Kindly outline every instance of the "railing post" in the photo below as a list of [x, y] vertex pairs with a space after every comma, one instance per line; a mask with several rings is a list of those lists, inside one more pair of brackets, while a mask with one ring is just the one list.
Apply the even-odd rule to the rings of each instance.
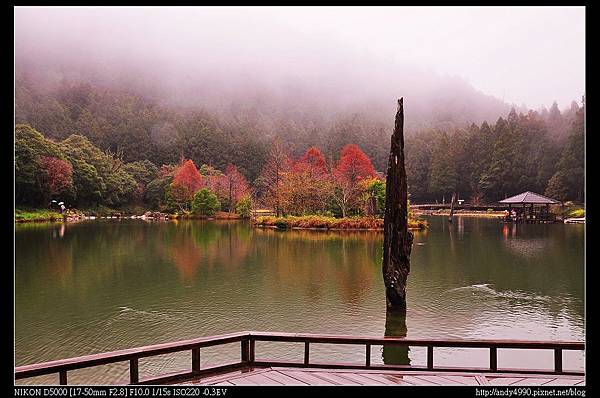
[[427, 346], [427, 368], [429, 369], [433, 369], [433, 352], [434, 354], [433, 348], [435, 347], [431, 346]]
[[490, 347], [490, 370], [495, 371], [497, 371], [497, 348], [495, 347]]
[[244, 363], [248, 363], [249, 361], [249, 339], [245, 339], [241, 340], [241, 362]]
[[371, 344], [366, 344], [366, 352], [365, 350], [366, 358], [366, 367], [370, 367], [371, 353]]
[[251, 364], [255, 362], [255, 341], [252, 337], [249, 342], [249, 361]]
[[138, 358], [132, 358], [134, 359], [130, 359], [129, 374], [130, 372], [130, 384], [134, 384], [139, 382], [139, 381]]
[[308, 365], [309, 363], [309, 342], [307, 341], [305, 342], [304, 357], [304, 365]]
[[59, 372], [59, 384], [62, 385], [67, 385], [67, 371], [65, 370]]
[[200, 372], [201, 365], [200, 364], [200, 347], [198, 347], [192, 349], [192, 373], [196, 373]]
[[556, 373], [562, 373], [563, 369], [562, 364], [562, 349], [558, 348], [557, 347], [554, 351], [555, 372]]

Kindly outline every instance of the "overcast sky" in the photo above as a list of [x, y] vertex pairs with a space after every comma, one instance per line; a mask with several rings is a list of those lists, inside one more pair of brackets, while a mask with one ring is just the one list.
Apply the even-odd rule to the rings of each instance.
[[402, 65], [414, 70], [432, 71], [464, 78], [478, 90], [509, 102], [534, 108], [557, 101], [562, 109], [573, 100], [580, 101], [585, 85], [585, 9], [581, 7], [406, 7], [384, 8], [224, 8], [169, 8], [15, 8], [15, 54], [37, 52], [56, 57], [79, 50], [78, 56], [99, 62], [126, 63], [128, 59], [142, 60], [150, 68], [160, 66], [164, 71], [175, 73], [199, 64], [221, 70], [235, 70], [239, 67], [265, 69], [269, 74], [295, 77], [320, 76], [321, 71], [342, 71], [362, 62], [376, 72], [378, 65]]

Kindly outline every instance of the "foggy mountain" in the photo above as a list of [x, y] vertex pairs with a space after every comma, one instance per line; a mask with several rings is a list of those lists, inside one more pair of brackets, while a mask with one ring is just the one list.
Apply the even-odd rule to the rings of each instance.
[[[65, 81], [71, 83], [85, 82], [109, 90], [140, 95], [156, 104], [175, 109], [202, 109], [218, 115], [220, 119], [249, 118], [267, 135], [277, 134], [273, 126], [284, 120], [300, 123], [317, 123], [322, 130], [336, 118], [358, 113], [375, 122], [390, 126], [397, 97], [405, 97], [408, 131], [435, 126], [461, 126], [472, 122], [493, 121], [510, 110], [510, 106], [499, 99], [483, 94], [462, 78], [439, 74], [427, 67], [415, 67], [411, 59], [390, 59], [348, 46], [328, 37], [309, 36], [285, 26], [255, 26], [260, 22], [255, 15], [244, 19], [235, 30], [230, 26], [218, 26], [219, 22], [231, 21], [231, 14], [221, 10], [207, 9], [185, 18], [173, 11], [170, 19], [153, 9], [143, 11], [95, 9], [17, 10], [15, 48], [17, 83], [36, 88], [43, 95], [52, 96]], [[252, 29], [244, 39], [244, 28]], [[195, 26], [194, 20], [204, 22]]]

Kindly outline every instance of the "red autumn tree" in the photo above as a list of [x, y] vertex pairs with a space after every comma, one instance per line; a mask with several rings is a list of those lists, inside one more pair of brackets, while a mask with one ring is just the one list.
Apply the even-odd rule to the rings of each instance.
[[328, 173], [326, 162], [325, 158], [322, 153], [319, 149], [315, 147], [310, 147], [305, 153], [296, 163], [294, 167], [296, 169], [304, 169], [318, 175], [324, 175]]
[[181, 185], [185, 187], [194, 193], [199, 190], [204, 186], [204, 181], [193, 161], [190, 159], [184, 162], [177, 170], [174, 176], [173, 184], [177, 185]]
[[227, 208], [230, 213], [234, 211], [237, 203], [242, 197], [250, 192], [250, 187], [246, 179], [238, 170], [236, 166], [232, 164], [228, 164], [224, 174], [219, 170], [207, 165], [202, 165], [201, 170], [205, 176], [207, 188], [217, 195], [223, 208]]
[[53, 196], [67, 192], [73, 187], [73, 170], [72, 165], [69, 161], [54, 157], [48, 156], [42, 156], [40, 160], [42, 172], [41, 179], [46, 191], [46, 199]]
[[227, 192], [227, 202], [229, 208], [229, 212], [232, 213], [233, 212], [238, 201], [245, 195], [249, 193], [250, 188], [248, 183], [246, 179], [238, 170], [235, 165], [229, 164], [226, 169], [225, 174], [225, 180]]
[[188, 160], [183, 162], [179, 168], [175, 172], [172, 185], [173, 189], [172, 192], [174, 200], [181, 203], [189, 203], [197, 191], [204, 187], [204, 181], [197, 168], [192, 160]]
[[367, 178], [375, 177], [376, 173], [369, 158], [357, 145], [349, 144], [344, 147], [341, 152], [341, 156], [333, 172], [333, 178], [335, 186], [334, 193], [334, 197], [342, 212], [342, 216], [345, 217], [349, 211], [358, 204], [363, 193], [363, 185], [361, 181]]

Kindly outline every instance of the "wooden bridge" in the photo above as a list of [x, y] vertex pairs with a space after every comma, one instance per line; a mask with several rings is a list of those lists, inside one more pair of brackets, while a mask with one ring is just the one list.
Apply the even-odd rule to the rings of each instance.
[[[482, 211], [486, 211], [489, 209], [496, 211], [502, 211], [508, 209], [508, 205], [498, 204], [486, 204], [478, 205], [465, 203], [461, 204], [454, 203], [454, 210]], [[451, 208], [451, 203], [440, 203], [418, 204], [410, 204], [411, 209], [426, 210], [446, 210]]]
[[[67, 385], [69, 371], [125, 361], [129, 362], [129, 384], [213, 384], [236, 385], [240, 384], [261, 385], [286, 385], [290, 384], [309, 385], [329, 384], [334, 385], [380, 385], [384, 384], [407, 385], [453, 385], [457, 384], [478, 385], [584, 385], [584, 371], [563, 369], [563, 350], [585, 350], [584, 342], [550, 341], [414, 339], [395, 337], [374, 338], [376, 337], [257, 332], [251, 331], [160, 344], [29, 365], [16, 367], [14, 375], [16, 380], [57, 373], [59, 385]], [[503, 349], [553, 350], [554, 356], [553, 370], [498, 368], [498, 351]], [[427, 349], [427, 366], [393, 365], [371, 364], [371, 349], [372, 345], [423, 347]], [[434, 349], [443, 347], [489, 349], [489, 367], [484, 368], [435, 366]], [[140, 359], [183, 351], [190, 351], [190, 367], [188, 371], [154, 376], [141, 381], [138, 369]], [[325, 363], [310, 361], [310, 344], [341, 344], [362, 346], [365, 354], [363, 363]], [[257, 357], [256, 342], [275, 342], [298, 343], [304, 345], [304, 358], [297, 362], [287, 362]], [[231, 343], [240, 343], [240, 360], [206, 368], [200, 366], [201, 349]], [[115, 380], [114, 384], [124, 384], [123, 381]]]

